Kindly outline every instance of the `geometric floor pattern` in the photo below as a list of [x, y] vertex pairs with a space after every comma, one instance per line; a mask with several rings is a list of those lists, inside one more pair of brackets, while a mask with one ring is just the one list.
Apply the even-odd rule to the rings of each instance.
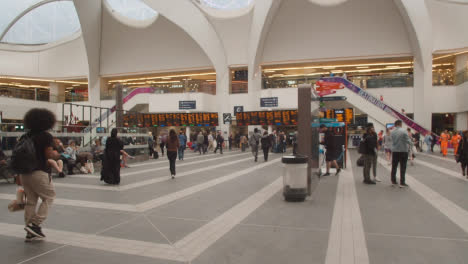
[[383, 157], [378, 160], [377, 173], [382, 182], [372, 186], [362, 184], [362, 168], [354, 165], [359, 155], [354, 151], [349, 151], [347, 168], [339, 175], [321, 178], [313, 196], [301, 203], [288, 203], [283, 200], [281, 155], [271, 153], [269, 162], [254, 162], [251, 153], [235, 150], [217, 154], [187, 153], [184, 161], [177, 161], [177, 178], [171, 180], [166, 157], [136, 164], [121, 171], [121, 186], [108, 186], [101, 183], [98, 175], [78, 175], [54, 179], [57, 195], [43, 228], [47, 238], [43, 242], [24, 243], [23, 212], [9, 213], [6, 205], [14, 198], [15, 185], [0, 182], [0, 248], [2, 263], [193, 263], [201, 264], [240, 263], [389, 263], [468, 263], [468, 183], [461, 175], [459, 167], [451, 157], [444, 158], [436, 154], [418, 153], [413, 166], [408, 165], [407, 176], [409, 188], [402, 189], [391, 187], [389, 167]]

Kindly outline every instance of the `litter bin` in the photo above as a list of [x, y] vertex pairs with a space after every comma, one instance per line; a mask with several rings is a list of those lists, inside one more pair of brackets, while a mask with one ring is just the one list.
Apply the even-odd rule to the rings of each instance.
[[286, 201], [297, 202], [304, 201], [307, 195], [307, 179], [308, 157], [301, 155], [297, 155], [293, 156], [282, 156], [283, 170], [283, 195]]

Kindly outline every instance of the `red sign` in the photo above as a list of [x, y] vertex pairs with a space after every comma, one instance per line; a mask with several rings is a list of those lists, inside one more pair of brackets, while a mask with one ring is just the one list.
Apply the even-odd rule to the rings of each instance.
[[316, 82], [316, 91], [336, 90], [340, 89], [344, 89], [345, 87], [343, 83], [335, 82], [326, 82], [322, 80], [320, 80]]

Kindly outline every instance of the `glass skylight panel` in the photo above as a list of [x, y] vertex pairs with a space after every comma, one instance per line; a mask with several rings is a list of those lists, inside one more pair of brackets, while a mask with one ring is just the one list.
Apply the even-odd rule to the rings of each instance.
[[200, 3], [205, 6], [216, 9], [228, 10], [232, 10], [244, 8], [249, 6], [253, 1], [254, 0], [200, 0]]
[[24, 11], [35, 4], [41, 1], [42, 0], [0, 0], [0, 34], [4, 31], [9, 24], [11, 22], [19, 15]]
[[58, 1], [45, 4], [34, 9], [19, 20], [13, 26], [7, 33], [1, 41], [4, 42], [18, 44], [42, 44], [54, 42], [68, 36], [72, 35], [80, 30], [80, 24], [74, 5], [72, 1]]
[[152, 19], [159, 14], [140, 0], [107, 0], [107, 2], [111, 7], [114, 10], [122, 15], [135, 20], [145, 20]]

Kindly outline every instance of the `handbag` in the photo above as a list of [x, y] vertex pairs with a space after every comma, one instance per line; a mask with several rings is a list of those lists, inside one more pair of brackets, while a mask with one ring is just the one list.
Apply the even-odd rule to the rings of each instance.
[[87, 171], [87, 172], [91, 174], [94, 173], [95, 169], [94, 168], [94, 164], [91, 162], [87, 162], [85, 166], [85, 168]]

